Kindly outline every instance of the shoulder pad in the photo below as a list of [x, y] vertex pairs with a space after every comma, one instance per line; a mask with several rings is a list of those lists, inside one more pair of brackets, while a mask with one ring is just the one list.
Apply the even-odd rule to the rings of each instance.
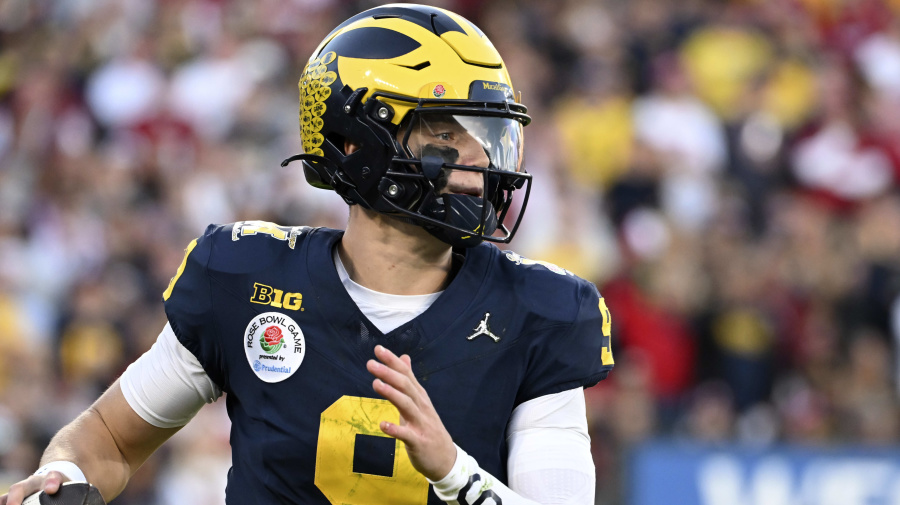
[[285, 242], [288, 248], [295, 249], [299, 237], [313, 229], [307, 226], [295, 226], [291, 227], [279, 225], [271, 222], [261, 221], [239, 221], [225, 227], [230, 227], [232, 241], [238, 241], [240, 238], [248, 236], [265, 236]]
[[537, 315], [551, 322], [570, 322], [575, 319], [581, 300], [592, 292], [596, 292], [596, 288], [593, 284], [554, 264], [548, 262], [529, 259], [511, 251], [498, 251], [499, 273], [511, 282], [517, 301]]
[[304, 239], [314, 228], [303, 226], [290, 227], [263, 221], [240, 221], [231, 224], [218, 226], [211, 225], [204, 236], [211, 242], [212, 253], [209, 264], [210, 271], [225, 273], [246, 273], [265, 268], [300, 249]]

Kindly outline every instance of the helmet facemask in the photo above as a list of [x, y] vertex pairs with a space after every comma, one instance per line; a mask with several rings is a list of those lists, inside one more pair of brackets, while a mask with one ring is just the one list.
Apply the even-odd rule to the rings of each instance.
[[[406, 208], [423, 217], [415, 220], [434, 236], [456, 247], [471, 247], [483, 241], [508, 242], [518, 224], [519, 213], [512, 231], [502, 224], [510, 210], [513, 191], [527, 184], [530, 191], [530, 177], [523, 169], [522, 123], [511, 117], [481, 114], [457, 108], [433, 107], [417, 107], [402, 124], [398, 135], [404, 158], [394, 159], [393, 169], [385, 175], [392, 178], [417, 180], [422, 187], [421, 200]], [[400, 173], [398, 165], [407, 168]], [[493, 236], [499, 228], [501, 236]]]

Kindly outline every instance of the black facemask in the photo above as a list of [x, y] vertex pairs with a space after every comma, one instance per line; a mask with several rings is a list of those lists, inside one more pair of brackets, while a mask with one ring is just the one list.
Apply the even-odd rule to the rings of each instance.
[[[427, 213], [431, 217], [447, 224], [467, 230], [472, 230], [472, 234], [461, 232], [456, 230], [429, 225], [425, 226], [426, 230], [434, 236], [454, 247], [472, 247], [482, 242], [482, 235], [490, 235], [496, 231], [498, 224], [496, 211], [491, 203], [479, 197], [469, 195], [449, 194], [443, 194], [434, 200]], [[483, 212], [486, 212], [483, 231], [481, 228]]]

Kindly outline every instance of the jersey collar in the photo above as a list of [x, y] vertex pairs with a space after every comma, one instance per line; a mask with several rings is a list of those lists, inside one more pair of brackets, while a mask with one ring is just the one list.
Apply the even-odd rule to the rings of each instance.
[[[486, 243], [465, 250], [465, 258], [457, 274], [451, 283], [427, 310], [409, 322], [384, 335], [389, 341], [391, 336], [409, 330], [412, 325], [424, 335], [417, 348], [428, 346], [427, 342], [441, 337], [480, 298], [479, 294], [484, 289], [496, 247]], [[352, 335], [360, 331], [360, 324], [365, 318], [343, 286], [332, 258], [334, 248], [343, 235], [342, 231], [321, 228], [312, 233], [308, 242], [307, 268], [316, 308], [323, 317], [344, 334]], [[367, 323], [375, 332], [374, 325]]]

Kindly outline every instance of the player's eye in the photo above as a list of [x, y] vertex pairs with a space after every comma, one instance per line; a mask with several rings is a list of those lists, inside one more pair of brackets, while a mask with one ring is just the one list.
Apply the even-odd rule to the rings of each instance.
[[442, 133], [437, 133], [433, 136], [439, 140], [443, 141], [448, 142], [452, 140], [452, 134], [449, 132], [440, 132]]

